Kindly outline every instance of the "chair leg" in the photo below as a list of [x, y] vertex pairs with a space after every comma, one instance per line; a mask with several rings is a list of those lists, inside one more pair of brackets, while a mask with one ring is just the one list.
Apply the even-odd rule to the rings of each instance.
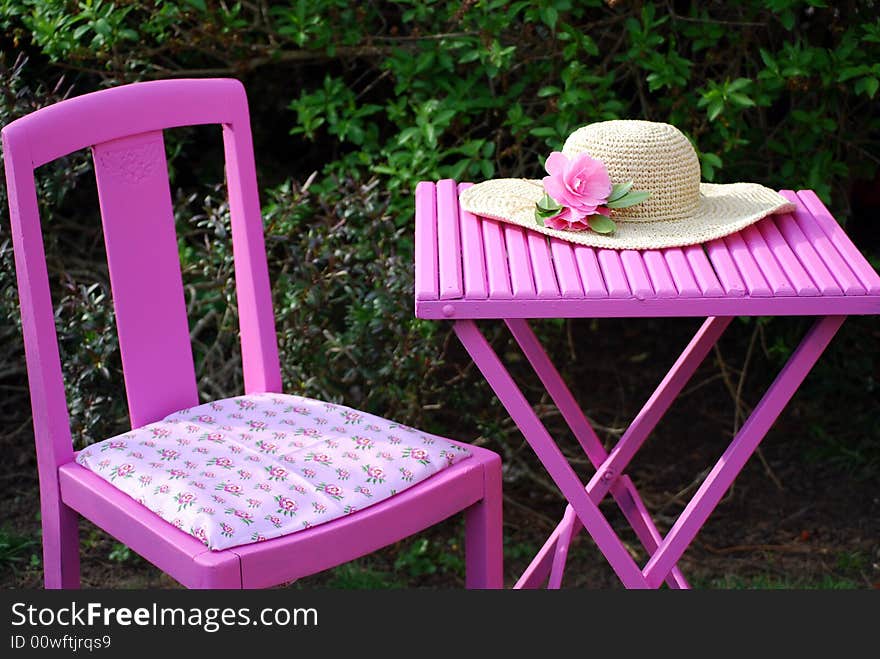
[[491, 459], [484, 461], [484, 493], [482, 499], [465, 510], [466, 588], [471, 589], [503, 589], [502, 509], [502, 492], [501, 459], [494, 455]]
[[193, 580], [184, 584], [189, 588], [202, 590], [227, 589], [247, 589], [243, 582], [240, 557], [233, 551], [214, 552], [206, 549], [203, 553], [196, 555], [193, 560], [198, 569]]
[[41, 507], [44, 578], [45, 589], [76, 589], [80, 587], [80, 571], [78, 525], [78, 514], [55, 497], [44, 501]]

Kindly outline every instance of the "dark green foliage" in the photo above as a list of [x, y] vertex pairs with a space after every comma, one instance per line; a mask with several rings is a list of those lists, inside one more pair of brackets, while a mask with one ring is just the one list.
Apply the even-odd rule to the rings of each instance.
[[[398, 227], [388, 212], [387, 194], [380, 193], [377, 182], [359, 184], [350, 180], [336, 181], [334, 187], [318, 196], [290, 181], [268, 191], [263, 206], [268, 257], [274, 282], [274, 306], [286, 390], [331, 400], [343, 401], [402, 418], [419, 419], [424, 392], [437, 387], [420, 388], [423, 380], [440, 359], [439, 326], [414, 319], [410, 253], [400, 247], [412, 242], [409, 227]], [[194, 196], [179, 205], [179, 217], [195, 217], [195, 228], [185, 219], [179, 220], [184, 268], [184, 283], [193, 292], [190, 315], [201, 390], [213, 397], [232, 395], [241, 389], [228, 211], [220, 187], [197, 201]]]
[[10, 569], [15, 570], [28, 567], [27, 562], [33, 563], [35, 559], [32, 553], [38, 550], [38, 542], [32, 538], [23, 536], [5, 526], [0, 529], [0, 570]]
[[[706, 181], [752, 180], [779, 187], [816, 189], [842, 221], [850, 217], [852, 182], [874, 177], [879, 160], [880, 21], [874, 3], [779, 0], [732, 3], [574, 2], [570, 0], [352, 3], [335, 0], [236, 3], [213, 0], [134, 1], [0, 0], [2, 94], [0, 124], [65, 96], [134, 80], [176, 76], [232, 75], [244, 80], [250, 97], [285, 385], [289, 391], [338, 400], [470, 440], [481, 433], [508, 457], [511, 477], [516, 477], [519, 436], [449, 337], [447, 326], [416, 321], [412, 313], [412, 190], [423, 179], [537, 175], [549, 150], [558, 149], [571, 129], [592, 121], [620, 117], [671, 121], [695, 140]], [[88, 154], [79, 154], [40, 171], [43, 217], [75, 438], [85, 444], [125, 427], [119, 358]], [[168, 141], [181, 253], [200, 389], [205, 398], [235, 394], [241, 388], [232, 271], [218, 132], [170, 131]], [[848, 392], [841, 420], [832, 424], [836, 443], [858, 436], [858, 459], [844, 463], [876, 471], [880, 440], [863, 393], [876, 382], [877, 337], [840, 349], [807, 385], [822, 395]], [[4, 192], [0, 193], [0, 398], [11, 437], [26, 429], [28, 408]], [[616, 394], [592, 395], [593, 364], [573, 359], [608, 334], [588, 325], [545, 324], [540, 329], [569, 376], [586, 393], [587, 409], [611, 423]], [[796, 334], [774, 322], [766, 326], [765, 362], [794, 347]], [[678, 339], [660, 347], [629, 337], [636, 354], [651, 346], [651, 361], [662, 365], [679, 346]], [[818, 438], [812, 456], [843, 455], [831, 440]], [[734, 327], [736, 348], [745, 350], [751, 326]], [[613, 359], [634, 360], [612, 334]], [[803, 419], [808, 429], [824, 425], [818, 412]], [[831, 385], [842, 371], [850, 380], [844, 390]], [[639, 405], [627, 389], [626, 412]], [[646, 322], [646, 337], [663, 324]], [[853, 331], [866, 338], [871, 332], [860, 324]]]

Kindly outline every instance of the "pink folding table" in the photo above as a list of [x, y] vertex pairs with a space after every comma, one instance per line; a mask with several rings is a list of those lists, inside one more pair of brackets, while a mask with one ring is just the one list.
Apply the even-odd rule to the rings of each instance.
[[[812, 191], [781, 191], [797, 208], [793, 213], [768, 217], [740, 232], [703, 245], [648, 251], [613, 251], [576, 245], [505, 223], [475, 216], [459, 208], [458, 192], [468, 185], [445, 180], [419, 183], [416, 190], [415, 310], [420, 319], [453, 320], [456, 334], [568, 502], [563, 518], [515, 587], [561, 586], [570, 541], [585, 527], [627, 588], [657, 588], [665, 581], [671, 588], [689, 587], [676, 563], [849, 314], [880, 314], [880, 278]], [[814, 324], [667, 534], [661, 537], [625, 469], [734, 316], [796, 316], [815, 316]], [[607, 452], [528, 324], [528, 320], [541, 318], [686, 317], [706, 317], [699, 330], [611, 452]], [[479, 329], [476, 320], [503, 320], [596, 471], [584, 485]], [[651, 558], [639, 567], [597, 506], [608, 493], [613, 497]]]

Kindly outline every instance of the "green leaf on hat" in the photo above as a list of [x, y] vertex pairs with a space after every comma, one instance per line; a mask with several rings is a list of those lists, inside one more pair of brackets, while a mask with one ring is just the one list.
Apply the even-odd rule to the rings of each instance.
[[633, 185], [632, 181], [625, 183], [619, 183], [613, 184], [610, 194], [608, 198], [608, 202], [613, 202], [625, 196], [631, 189]]
[[535, 213], [536, 217], [541, 217], [539, 218], [545, 219], [553, 217], [559, 215], [559, 211], [548, 211], [536, 209]]
[[552, 198], [545, 192], [541, 199], [537, 202], [536, 206], [540, 211], [557, 213], [562, 210], [562, 206]]
[[547, 211], [541, 210], [536, 208], [535, 213], [535, 217], [536, 221], [539, 226], [544, 226], [544, 220], [555, 217], [559, 215], [559, 211]]
[[542, 198], [536, 203], [535, 214], [536, 223], [540, 226], [545, 226], [544, 220], [550, 218], [555, 217], [564, 209], [559, 203], [554, 200], [545, 192]]
[[611, 219], [606, 216], [600, 214], [596, 214], [586, 218], [590, 229], [600, 234], [612, 234], [616, 229], [616, 225]]
[[646, 191], [631, 191], [615, 201], [610, 201], [606, 203], [606, 207], [613, 209], [620, 209], [632, 206], [645, 201], [650, 197], [650, 192]]
[[536, 206], [535, 214], [545, 218], [549, 217], [553, 217], [557, 215], [562, 211], [562, 207], [555, 209], [544, 209]]

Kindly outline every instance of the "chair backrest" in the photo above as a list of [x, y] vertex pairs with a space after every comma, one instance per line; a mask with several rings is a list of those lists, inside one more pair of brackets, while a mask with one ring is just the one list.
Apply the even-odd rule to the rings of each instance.
[[137, 427], [198, 403], [196, 383], [164, 148], [163, 129], [190, 125], [222, 124], [245, 386], [246, 392], [280, 391], [281, 380], [246, 95], [242, 84], [229, 78], [136, 83], [80, 96], [37, 111], [4, 127], [2, 137], [14, 250], [40, 477], [55, 478], [56, 468], [74, 457], [34, 181], [34, 168], [88, 146], [92, 150], [131, 424]]

